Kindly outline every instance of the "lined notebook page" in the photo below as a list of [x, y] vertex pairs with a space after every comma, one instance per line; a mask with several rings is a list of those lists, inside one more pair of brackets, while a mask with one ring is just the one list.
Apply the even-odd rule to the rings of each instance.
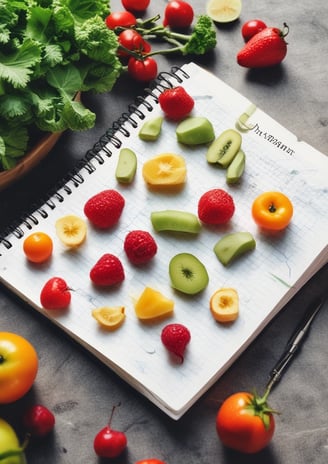
[[[32, 228], [48, 233], [54, 240], [53, 258], [44, 265], [30, 265], [22, 252], [23, 240], [12, 235], [7, 238], [14, 245], [9, 249], [1, 248], [0, 267], [1, 281], [74, 338], [174, 419], [178, 419], [222, 374], [271, 319], [317, 269], [327, 262], [328, 205], [328, 158], [309, 146], [303, 143], [258, 108], [249, 121], [255, 126], [253, 130], [242, 133], [242, 147], [246, 155], [246, 171], [239, 185], [227, 186], [224, 171], [206, 163], [206, 146], [186, 147], [177, 143], [175, 132], [176, 124], [165, 119], [160, 138], [155, 142], [141, 141], [137, 135], [144, 120], [133, 114], [137, 129], [127, 122], [123, 126], [130, 135], [117, 134], [121, 147], [133, 149], [139, 158], [135, 181], [130, 185], [119, 185], [114, 178], [119, 149], [108, 143], [112, 156], [108, 158], [102, 150], [103, 164], [93, 161], [94, 173], [82, 168], [83, 183], [76, 187], [70, 182], [72, 193], [68, 194], [64, 188], [59, 191], [65, 201], [59, 202], [57, 194], [51, 199], [56, 206], [53, 210], [46, 203], [43, 208], [49, 214], [45, 220], [36, 212], [39, 223]], [[250, 105], [249, 101], [203, 69], [192, 63], [182, 68], [191, 76], [181, 83], [196, 101], [193, 115], [205, 116], [212, 122], [217, 136], [226, 129], [235, 127], [236, 120]], [[236, 208], [235, 213], [229, 224], [223, 227], [204, 227], [198, 236], [192, 236], [153, 232], [149, 214], [155, 210], [176, 209], [196, 213], [200, 195], [211, 188], [223, 188], [233, 196]], [[125, 197], [125, 205], [119, 224], [108, 231], [98, 231], [89, 224], [87, 240], [79, 249], [72, 251], [64, 247], [55, 236], [54, 222], [63, 215], [72, 214], [84, 217], [83, 206], [92, 195], [110, 187], [116, 189]], [[162, 152], [172, 152], [184, 156], [187, 164], [187, 183], [181, 191], [173, 193], [156, 192], [147, 188], [142, 177], [142, 166], [145, 161]], [[283, 191], [295, 205], [292, 224], [282, 233], [273, 235], [260, 232], [251, 217], [251, 204], [258, 194], [272, 190]], [[173, 290], [169, 283], [168, 265], [171, 258], [179, 252], [191, 252], [205, 264], [210, 278], [208, 287], [200, 294], [190, 297]], [[133, 303], [147, 285], [175, 301], [174, 316], [159, 323], [144, 324], [136, 318]], [[250, 231], [256, 239], [256, 249], [225, 268], [213, 253], [213, 246], [225, 233], [239, 231]], [[152, 232], [158, 246], [157, 254], [149, 265], [136, 267], [128, 262], [123, 249], [124, 237], [134, 228]], [[112, 253], [119, 257], [125, 269], [125, 281], [118, 287], [100, 290], [93, 286], [89, 278], [89, 270], [104, 253]], [[221, 287], [233, 287], [238, 291], [240, 300], [240, 316], [233, 324], [224, 326], [214, 321], [209, 310], [209, 301], [212, 294]], [[73, 290], [69, 311], [46, 311], [40, 307], [39, 296], [44, 283], [53, 276], [62, 276]], [[186, 325], [191, 333], [191, 341], [187, 348], [183, 364], [175, 364], [160, 342], [161, 329], [169, 322], [178, 322]], [[125, 305], [126, 319], [122, 327], [114, 332], [102, 331], [91, 315], [92, 309], [105, 305]], [[152, 96], [147, 96], [151, 111], [142, 103], [140, 109], [148, 119], [162, 113]], [[32, 232], [22, 223], [25, 236]], [[176, 79], [172, 78], [172, 85], [177, 85]]]

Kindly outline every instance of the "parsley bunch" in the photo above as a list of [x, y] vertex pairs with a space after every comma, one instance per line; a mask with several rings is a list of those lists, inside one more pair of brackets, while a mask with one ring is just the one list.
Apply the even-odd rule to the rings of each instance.
[[118, 42], [115, 33], [106, 27], [104, 20], [109, 13], [109, 0], [0, 0], [0, 170], [12, 169], [30, 147], [32, 129], [36, 128], [42, 131], [57, 132], [67, 129], [76, 130], [84, 130], [93, 127], [96, 115], [79, 102], [73, 100], [77, 92], [84, 91], [105, 92], [111, 90], [121, 72], [122, 67], [117, 55]]

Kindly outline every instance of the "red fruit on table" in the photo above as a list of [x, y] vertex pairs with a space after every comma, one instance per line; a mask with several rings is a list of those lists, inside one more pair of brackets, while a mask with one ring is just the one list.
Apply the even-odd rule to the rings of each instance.
[[285, 38], [288, 33], [288, 27], [285, 23], [283, 31], [277, 28], [268, 27], [259, 32], [252, 37], [237, 54], [237, 63], [243, 67], [252, 68], [260, 68], [272, 66], [279, 64], [285, 57], [287, 53], [287, 45]]
[[165, 326], [162, 331], [161, 336], [161, 340], [163, 344], [167, 349], [171, 353], [178, 357], [182, 363], [184, 359], [184, 354], [187, 344], [190, 342], [191, 336], [189, 329], [185, 326], [181, 324], [177, 323], [173, 323]]
[[191, 26], [194, 16], [194, 12], [192, 6], [187, 2], [180, 0], [171, 0], [167, 5], [164, 12], [164, 18], [163, 25], [168, 26], [172, 28], [187, 28]]
[[43, 437], [50, 433], [53, 429], [55, 424], [55, 417], [53, 413], [49, 409], [42, 405], [37, 404], [32, 406], [26, 410], [23, 416], [23, 424], [25, 428], [32, 436], [39, 437]]
[[110, 418], [109, 423], [102, 429], [98, 432], [94, 439], [94, 450], [96, 454], [100, 457], [105, 458], [114, 458], [119, 456], [124, 451], [127, 446], [127, 438], [125, 433], [121, 431], [114, 430], [111, 426], [111, 422], [115, 408], [114, 405]]
[[85, 204], [84, 209], [84, 213], [91, 223], [95, 226], [101, 229], [106, 229], [112, 227], [118, 222], [125, 204], [125, 200], [121, 194], [117, 191], [112, 189], [108, 189], [100, 192], [91, 197]]
[[245, 42], [248, 42], [253, 36], [267, 27], [267, 25], [261, 20], [257, 19], [253, 19], [244, 23], [242, 27], [241, 32]]
[[173, 120], [178, 121], [184, 118], [189, 115], [192, 110], [194, 106], [194, 100], [181, 85], [173, 88], [165, 90], [160, 94], [159, 99], [159, 103], [162, 110], [169, 119]]
[[61, 309], [65, 309], [69, 306], [71, 299], [71, 295], [70, 290], [66, 282], [63, 278], [59, 277], [53, 277], [47, 281], [41, 291], [40, 298], [41, 305], [46, 309], [50, 310]]
[[124, 269], [122, 264], [118, 257], [110, 253], [106, 253], [95, 264], [90, 271], [90, 278], [93, 283], [98, 286], [112, 286], [120, 283], [125, 279]]
[[206, 224], [214, 224], [219, 225], [227, 223], [231, 218], [234, 214], [235, 208], [234, 202], [232, 197], [229, 193], [222, 189], [211, 189], [203, 194], [200, 198], [198, 204], [198, 216], [201, 221]]
[[137, 265], [146, 263], [154, 257], [157, 252], [157, 245], [154, 239], [150, 233], [146, 231], [140, 230], [136, 230], [129, 232], [125, 238], [124, 245], [124, 249], [128, 258], [130, 262]]

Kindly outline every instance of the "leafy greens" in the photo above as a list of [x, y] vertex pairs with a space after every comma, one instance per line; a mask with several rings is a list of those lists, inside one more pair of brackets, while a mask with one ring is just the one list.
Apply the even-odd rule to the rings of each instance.
[[74, 96], [79, 92], [92, 91], [97, 93], [110, 91], [121, 73], [122, 66], [117, 56], [118, 41], [115, 33], [106, 27], [104, 19], [110, 13], [108, 0], [0, 0], [0, 170], [12, 169], [30, 147], [32, 129], [36, 128], [42, 131], [55, 132], [66, 130], [84, 130], [93, 127], [95, 120], [95, 114], [89, 110], [79, 101], [74, 101]]

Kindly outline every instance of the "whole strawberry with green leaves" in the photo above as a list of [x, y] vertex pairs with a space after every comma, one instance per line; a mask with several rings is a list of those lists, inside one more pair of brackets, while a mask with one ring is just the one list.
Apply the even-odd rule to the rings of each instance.
[[290, 30], [285, 22], [283, 29], [272, 27], [268, 27], [259, 32], [252, 37], [237, 54], [237, 63], [243, 67], [252, 68], [260, 68], [273, 66], [282, 62], [287, 53], [287, 42], [284, 40]]

